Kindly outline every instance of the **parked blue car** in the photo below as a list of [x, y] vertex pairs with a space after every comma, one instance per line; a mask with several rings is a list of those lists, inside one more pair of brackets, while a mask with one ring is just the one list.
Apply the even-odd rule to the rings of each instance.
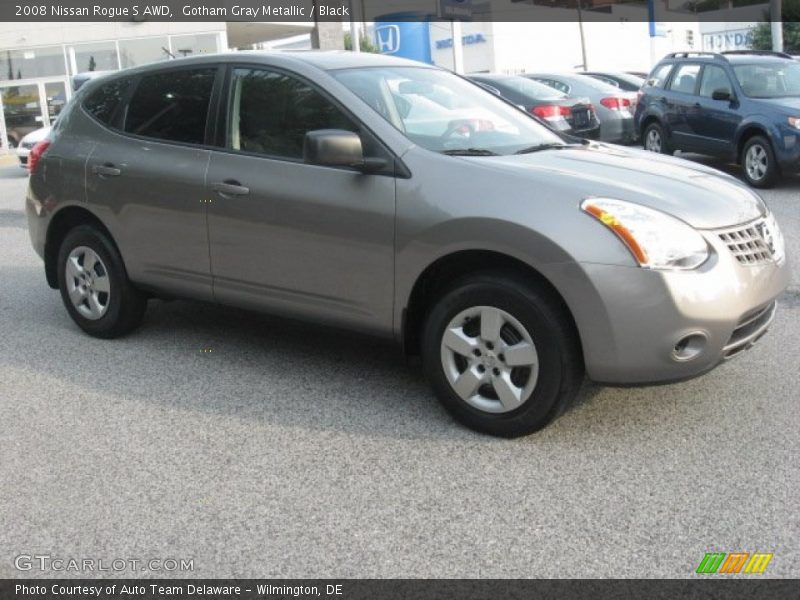
[[646, 150], [669, 154], [679, 150], [717, 156], [741, 164], [746, 181], [754, 187], [763, 188], [771, 187], [782, 173], [800, 170], [800, 64], [787, 54], [755, 51], [737, 51], [721, 53], [673, 53], [668, 55], [653, 69], [641, 90], [635, 114], [635, 123]]

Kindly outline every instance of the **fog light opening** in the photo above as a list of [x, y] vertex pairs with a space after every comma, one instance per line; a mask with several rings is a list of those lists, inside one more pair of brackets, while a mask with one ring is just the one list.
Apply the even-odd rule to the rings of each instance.
[[680, 361], [688, 361], [693, 359], [700, 355], [705, 347], [707, 340], [705, 334], [697, 332], [688, 335], [680, 339], [674, 346], [672, 353], [674, 359]]

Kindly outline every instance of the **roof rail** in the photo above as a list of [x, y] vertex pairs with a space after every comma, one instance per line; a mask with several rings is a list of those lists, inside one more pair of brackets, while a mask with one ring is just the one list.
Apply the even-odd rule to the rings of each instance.
[[734, 50], [730, 51], [725, 51], [721, 53], [724, 55], [748, 55], [769, 56], [773, 56], [782, 58], [793, 59], [793, 56], [788, 53], [764, 50]]
[[721, 54], [712, 52], [692, 51], [685, 51], [681, 52], [675, 52], [667, 54], [666, 58], [687, 58], [691, 56], [710, 56], [716, 58], [725, 58]]

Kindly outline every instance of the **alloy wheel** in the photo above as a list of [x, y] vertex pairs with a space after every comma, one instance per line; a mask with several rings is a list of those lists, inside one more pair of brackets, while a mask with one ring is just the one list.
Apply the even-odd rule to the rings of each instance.
[[754, 181], [758, 181], [764, 178], [768, 169], [768, 156], [766, 150], [759, 144], [754, 144], [747, 151], [745, 159], [745, 168], [750, 179]]
[[107, 312], [111, 296], [110, 281], [107, 269], [99, 255], [89, 247], [79, 246], [72, 250], [67, 259], [65, 272], [67, 292], [74, 308], [85, 318], [91, 320], [97, 320], [103, 317]]
[[662, 148], [662, 143], [661, 136], [658, 130], [653, 128], [648, 131], [645, 144], [645, 149], [652, 152], [660, 153]]
[[463, 311], [456, 315], [445, 328], [441, 342], [441, 360], [448, 382], [459, 397], [471, 406], [484, 412], [497, 413], [509, 412], [518, 408], [530, 399], [537, 382], [539, 361], [537, 351], [531, 335], [521, 323], [505, 310], [489, 306], [476, 306]]

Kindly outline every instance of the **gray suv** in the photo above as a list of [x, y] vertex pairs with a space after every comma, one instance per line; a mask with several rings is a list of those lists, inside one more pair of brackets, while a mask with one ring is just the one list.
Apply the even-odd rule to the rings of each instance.
[[753, 345], [768, 329], [789, 275], [782, 237], [775, 219], [758, 195], [730, 176], [680, 159], [564, 137], [477, 85], [443, 70], [389, 57], [347, 53], [240, 53], [175, 60], [125, 71], [87, 82], [76, 94], [50, 134], [31, 154], [27, 211], [32, 244], [43, 259], [48, 284], [59, 289], [69, 315], [86, 333], [105, 339], [127, 334], [141, 321], [149, 297], [192, 298], [310, 320], [392, 338], [422, 357], [424, 371], [441, 402], [461, 423], [484, 432], [508, 437], [529, 433], [551, 422], [577, 393], [585, 374], [599, 382], [634, 384], [675, 380], [698, 375]]

